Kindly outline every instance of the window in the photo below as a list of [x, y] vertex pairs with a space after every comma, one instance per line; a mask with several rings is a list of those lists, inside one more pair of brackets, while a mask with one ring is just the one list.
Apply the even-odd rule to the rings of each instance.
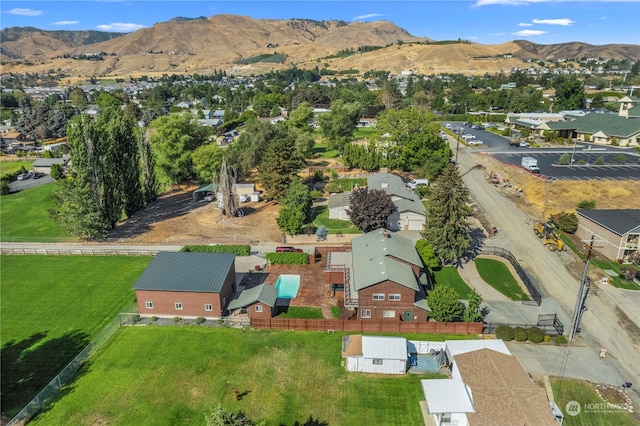
[[385, 300], [385, 294], [383, 293], [374, 293], [373, 296], [373, 300]]
[[395, 311], [391, 310], [387, 310], [383, 311], [383, 317], [386, 318], [394, 318], [396, 315]]
[[389, 294], [388, 299], [391, 301], [397, 301], [401, 300], [401, 294]]
[[183, 308], [183, 307], [182, 303], [176, 302], [175, 305], [175, 309], [178, 310], [182, 310]]
[[212, 304], [205, 304], [204, 307], [205, 311], [212, 311]]
[[147, 309], [153, 309], [153, 302], [151, 301], [146, 301], [145, 304]]
[[371, 310], [369, 309], [362, 309], [361, 312], [361, 318], [371, 318]]
[[255, 307], [255, 311], [258, 312], [263, 312], [263, 306], [261, 305], [256, 305]]
[[383, 363], [383, 359], [373, 359], [372, 362], [373, 360], [373, 365], [382, 365]]

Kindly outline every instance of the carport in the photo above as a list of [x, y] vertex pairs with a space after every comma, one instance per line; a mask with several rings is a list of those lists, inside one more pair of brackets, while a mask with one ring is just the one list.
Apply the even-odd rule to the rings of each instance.
[[204, 200], [208, 197], [212, 197], [209, 201], [213, 200], [215, 196], [215, 191], [213, 183], [209, 184], [201, 187], [193, 192], [193, 201], [196, 202]]

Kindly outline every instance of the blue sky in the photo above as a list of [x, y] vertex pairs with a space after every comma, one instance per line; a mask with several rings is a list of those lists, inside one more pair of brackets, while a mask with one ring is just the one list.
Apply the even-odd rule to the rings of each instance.
[[179, 16], [190, 17], [209, 16], [219, 14], [234, 14], [258, 18], [280, 19], [301, 18], [319, 20], [367, 21], [380, 20], [391, 21], [416, 36], [442, 40], [461, 38], [484, 44], [497, 44], [512, 40], [524, 39], [541, 44], [549, 44], [578, 41], [594, 44], [620, 43], [627, 44], [640, 44], [640, 0], [591, 0], [587, 1], [567, 0], [532, 0], [386, 1], [308, 1], [302, 0], [280, 1], [148, 1], [139, 0], [55, 1], [3, 0], [0, 6], [0, 23], [2, 28], [17, 26], [31, 26], [48, 30], [84, 30], [88, 29], [119, 32], [128, 32]]

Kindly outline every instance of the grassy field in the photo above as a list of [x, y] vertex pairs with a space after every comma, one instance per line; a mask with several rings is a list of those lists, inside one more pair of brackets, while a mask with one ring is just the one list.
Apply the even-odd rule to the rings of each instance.
[[518, 283], [507, 266], [502, 262], [493, 259], [477, 258], [475, 261], [476, 267], [481, 278], [487, 283], [504, 295], [515, 301], [531, 300], [523, 290]]
[[471, 295], [474, 291], [470, 288], [460, 276], [456, 267], [442, 267], [442, 268], [433, 270], [434, 279], [436, 284], [446, 285], [455, 289], [461, 299], [468, 300]]
[[[589, 409], [589, 405], [606, 402], [595, 392], [594, 384], [584, 381], [568, 379], [551, 378], [552, 388], [556, 403], [565, 414], [564, 423], [565, 426], [600, 426], [617, 425], [621, 426], [628, 425], [637, 425], [638, 421], [630, 414], [619, 408], [608, 411], [603, 409]], [[567, 414], [566, 406], [569, 401], [575, 401], [581, 404], [581, 411], [577, 415], [573, 416]], [[618, 397], [619, 393], [615, 392], [607, 397], [606, 401], [615, 404], [625, 403]]]
[[134, 301], [133, 284], [150, 261], [151, 257], [91, 257], [69, 256], [1, 256], [0, 261], [1, 320], [2, 402], [2, 411], [9, 414], [20, 409], [58, 373], [88, 342], [99, 331], [124, 307]]
[[31, 164], [32, 166], [33, 161], [0, 161], [0, 177], [8, 173], [13, 173], [19, 170], [23, 167], [27, 170], [31, 169]]
[[363, 232], [351, 222], [346, 220], [333, 219], [329, 219], [329, 214], [327, 206], [317, 206], [314, 211], [314, 216], [312, 222], [313, 226], [318, 227], [322, 225], [326, 227], [330, 234], [335, 234], [339, 233], [346, 234], [359, 234]]
[[316, 158], [331, 159], [336, 158], [339, 156], [339, 152], [337, 149], [329, 150], [327, 144], [321, 144], [317, 143], [314, 148], [314, 153]]
[[[326, 425], [422, 425], [422, 417], [418, 402], [423, 399], [419, 379], [441, 377], [435, 376], [408, 375], [396, 377], [347, 373], [341, 365], [341, 333], [273, 331], [150, 326], [123, 328], [116, 336], [48, 412], [43, 413], [32, 423], [38, 425], [66, 424], [155, 425], [203, 425], [205, 412], [219, 403], [231, 410], [244, 412], [255, 421], [264, 421], [269, 425], [317, 424]], [[237, 388], [241, 397], [239, 401], [232, 400], [232, 388]], [[429, 336], [411, 336], [424, 340]]]
[[16, 241], [30, 242], [35, 241], [49, 241], [74, 240], [71, 236], [67, 235], [49, 215], [49, 210], [54, 207], [51, 195], [56, 187], [55, 183], [50, 183], [3, 196], [0, 205], [0, 240], [5, 242]]

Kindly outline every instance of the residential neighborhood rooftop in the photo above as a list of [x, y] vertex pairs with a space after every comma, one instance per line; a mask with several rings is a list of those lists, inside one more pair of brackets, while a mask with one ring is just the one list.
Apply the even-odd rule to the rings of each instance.
[[578, 215], [582, 216], [608, 229], [621, 236], [626, 234], [632, 231], [636, 228], [640, 227], [640, 209], [595, 209], [591, 210], [581, 209], [577, 211]]

